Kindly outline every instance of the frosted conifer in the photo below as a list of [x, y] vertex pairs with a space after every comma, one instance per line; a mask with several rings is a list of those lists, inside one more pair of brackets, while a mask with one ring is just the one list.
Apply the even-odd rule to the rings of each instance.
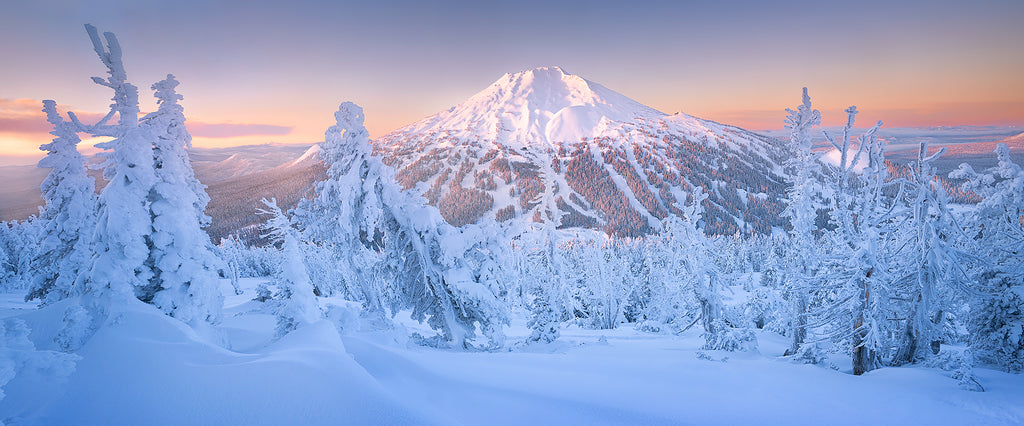
[[317, 184], [317, 199], [301, 203], [295, 211], [309, 240], [317, 244], [332, 247], [337, 258], [357, 280], [353, 292], [363, 300], [365, 310], [378, 316], [386, 305], [392, 313], [411, 308], [413, 318], [427, 323], [442, 334], [445, 340], [457, 347], [469, 347], [467, 339], [474, 337], [477, 324], [494, 345], [502, 340], [501, 325], [508, 321], [503, 308], [486, 285], [481, 284], [480, 262], [466, 255], [482, 241], [468, 234], [479, 236], [479, 228], [456, 229], [446, 223], [435, 208], [424, 205], [423, 200], [403, 192], [394, 181], [394, 172], [370, 152], [362, 108], [346, 101], [335, 114], [337, 124], [328, 129], [323, 146], [323, 157], [329, 168], [327, 180]]
[[[95, 253], [90, 266], [87, 290], [109, 297], [122, 298], [133, 297], [135, 289], [147, 287], [155, 275], [149, 261], [152, 227], [149, 196], [156, 179], [153, 166], [153, 149], [150, 135], [138, 123], [138, 89], [127, 81], [120, 46], [114, 33], [104, 33], [106, 44], [105, 48], [94, 26], [86, 25], [95, 50], [108, 70], [108, 79], [93, 77], [93, 81], [114, 91], [110, 113], [95, 125], [81, 126], [83, 130], [97, 136], [110, 136], [116, 139], [96, 145], [109, 151], [100, 155], [106, 156], [104, 177], [108, 182], [99, 196], [100, 204], [96, 234]], [[120, 118], [117, 124], [105, 124], [115, 113]], [[73, 113], [72, 120], [78, 122]]]
[[158, 110], [142, 118], [142, 126], [153, 140], [153, 163], [156, 180], [148, 196], [152, 220], [151, 249], [147, 263], [154, 267], [154, 277], [139, 292], [140, 300], [150, 301], [166, 313], [187, 322], [198, 321], [217, 322], [224, 299], [217, 287], [218, 277], [216, 272], [218, 261], [208, 235], [202, 229], [210, 220], [204, 211], [209, 199], [204, 186], [195, 178], [186, 149], [191, 146], [191, 137], [185, 127], [183, 108], [177, 102], [183, 97], [175, 92], [178, 83], [171, 74], [166, 79], [152, 85], [158, 101]]
[[74, 124], [63, 120], [57, 112], [55, 102], [47, 99], [43, 103], [48, 122], [55, 128], [51, 132], [55, 137], [51, 142], [40, 147], [49, 154], [39, 162], [39, 167], [52, 169], [41, 186], [44, 202], [39, 218], [42, 226], [39, 252], [32, 262], [33, 278], [26, 300], [41, 299], [46, 304], [79, 294], [83, 291], [80, 275], [92, 256], [92, 236], [96, 223], [97, 200], [94, 179], [87, 174], [84, 157], [77, 151], [77, 145], [80, 141]]
[[786, 200], [787, 206], [783, 213], [789, 220], [792, 227], [789, 234], [792, 243], [787, 251], [788, 263], [796, 268], [787, 275], [785, 283], [793, 306], [793, 312], [790, 331], [792, 340], [790, 348], [786, 350], [787, 355], [796, 354], [806, 338], [807, 288], [817, 269], [814, 245], [817, 188], [815, 174], [820, 168], [816, 155], [811, 151], [812, 143], [809, 131], [816, 125], [820, 124], [820, 112], [812, 107], [806, 86], [803, 90], [802, 103], [796, 111], [787, 109], [786, 128], [790, 130], [790, 142], [793, 146], [795, 156], [789, 163], [795, 170], [795, 174], [789, 176], [790, 187]]
[[314, 294], [314, 289], [304, 262], [303, 244], [297, 231], [286, 214], [281, 211], [274, 200], [261, 200], [266, 207], [259, 212], [270, 216], [263, 228], [273, 242], [281, 245], [281, 265], [275, 277], [279, 293], [274, 297], [281, 301], [277, 311], [277, 337], [282, 336], [293, 330], [316, 321], [322, 316]]

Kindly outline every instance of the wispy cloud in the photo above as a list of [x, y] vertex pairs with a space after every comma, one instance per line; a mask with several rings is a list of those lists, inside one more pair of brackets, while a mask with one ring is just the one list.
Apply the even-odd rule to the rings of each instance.
[[292, 130], [293, 127], [263, 124], [212, 123], [196, 122], [187, 121], [186, 126], [190, 133], [193, 137], [212, 138], [225, 138], [247, 136], [274, 135], [288, 135]]
[[[0, 133], [30, 134], [44, 135], [51, 130], [50, 124], [46, 122], [45, 117], [41, 111], [42, 107], [42, 101], [30, 99], [8, 99], [0, 98]], [[277, 136], [290, 134], [293, 127], [267, 124], [251, 123], [211, 123], [187, 120], [186, 125], [189, 131], [194, 137], [203, 138], [228, 138], [250, 136]], [[100, 119], [103, 114], [84, 112], [76, 112], [79, 118], [88, 123]], [[59, 106], [59, 110], [66, 111], [70, 109], [65, 106]]]

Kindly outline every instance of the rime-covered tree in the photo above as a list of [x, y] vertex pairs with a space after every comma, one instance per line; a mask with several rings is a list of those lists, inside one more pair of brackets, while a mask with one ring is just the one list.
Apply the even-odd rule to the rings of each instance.
[[[830, 166], [831, 172], [830, 189], [833, 202], [830, 214], [834, 229], [825, 236], [831, 251], [823, 261], [822, 287], [818, 292], [818, 307], [809, 313], [834, 341], [841, 344], [848, 343], [852, 350], [853, 373], [859, 375], [879, 367], [886, 347], [884, 330], [887, 274], [889, 269], [883, 262], [883, 236], [889, 233], [889, 215], [892, 209], [891, 199], [885, 196], [887, 172], [884, 156], [885, 144], [875, 135], [882, 123], [878, 122], [860, 137], [856, 152], [853, 146], [852, 132], [857, 112], [856, 107], [847, 108], [847, 121], [839, 140], [826, 131], [825, 137], [840, 156], [838, 164]], [[867, 167], [857, 167], [865, 157], [868, 162]]]
[[339, 273], [332, 278], [337, 281], [325, 286], [325, 293], [330, 294], [337, 290], [363, 301], [365, 314], [384, 316], [385, 289], [381, 288], [376, 269], [382, 261], [380, 255], [382, 212], [381, 199], [378, 195], [385, 182], [374, 180], [382, 165], [372, 154], [368, 141], [368, 134], [362, 124], [364, 119], [362, 108], [350, 102], [344, 102], [335, 113], [336, 124], [326, 130], [324, 142], [320, 146], [320, 155], [328, 168], [326, 179], [316, 183], [316, 197], [312, 200], [302, 199], [296, 209], [296, 219], [304, 228], [304, 238], [327, 247], [335, 258]]
[[529, 319], [527, 325], [531, 330], [530, 341], [537, 342], [549, 343], [553, 342], [559, 338], [561, 325], [560, 318], [560, 313], [552, 305], [545, 294], [540, 294], [535, 297], [531, 303], [531, 314]]
[[962, 229], [948, 209], [945, 191], [935, 175], [935, 168], [931, 163], [945, 152], [944, 147], [929, 156], [927, 143], [923, 142], [920, 146], [918, 158], [913, 171], [908, 202], [911, 209], [907, 225], [901, 226], [898, 236], [900, 250], [894, 258], [903, 260], [897, 268], [901, 276], [897, 283], [904, 299], [909, 301], [909, 310], [893, 361], [897, 365], [924, 359], [938, 353], [942, 339], [942, 329], [946, 321], [945, 314], [951, 310], [950, 304], [955, 294], [971, 292], [968, 266], [975, 260], [960, 249], [957, 239], [966, 245], [971, 242], [963, 236]]
[[[96, 145], [105, 149], [104, 177], [108, 182], [100, 194], [97, 221], [94, 236], [94, 253], [83, 276], [84, 290], [97, 300], [133, 297], [158, 306], [167, 313], [191, 324], [218, 319], [223, 298], [216, 287], [215, 262], [208, 236], [200, 227], [209, 220], [202, 212], [209, 199], [194, 176], [185, 149], [190, 142], [181, 108], [176, 102], [181, 98], [174, 90], [177, 83], [172, 76], [153, 85], [159, 104], [157, 111], [139, 120], [138, 89], [127, 80], [121, 48], [115, 35], [107, 31], [101, 39], [95, 27], [85, 25], [95, 51], [107, 69], [108, 78], [93, 77], [93, 82], [114, 90], [110, 112], [94, 125], [83, 125], [73, 113], [68, 113], [77, 130], [96, 136], [113, 137], [112, 141]], [[115, 115], [119, 118], [117, 124], [107, 124]]]
[[280, 210], [275, 200], [265, 200], [261, 200], [267, 209], [261, 209], [259, 213], [271, 216], [263, 226], [267, 236], [275, 243], [281, 246], [281, 265], [274, 277], [279, 291], [275, 297], [280, 303], [277, 309], [277, 323], [276, 334], [278, 338], [291, 331], [320, 319], [322, 315], [314, 293], [314, 289], [305, 265], [303, 245], [298, 232], [293, 226], [288, 216]]
[[21, 221], [0, 222], [0, 243], [3, 247], [0, 251], [5, 252], [4, 259], [0, 266], [0, 277], [6, 276], [5, 280], [0, 283], [0, 287], [8, 291], [16, 290], [23, 291], [27, 289], [35, 275], [33, 269], [33, 263], [39, 253], [42, 230], [42, 221], [36, 216], [32, 216], [25, 220]]
[[80, 140], [76, 132], [77, 126], [62, 119], [56, 109], [56, 102], [46, 99], [43, 103], [48, 122], [55, 128], [50, 134], [56, 136], [50, 143], [42, 145], [39, 149], [47, 151], [47, 156], [39, 161], [39, 167], [52, 169], [41, 186], [44, 203], [38, 219], [42, 226], [38, 253], [33, 260], [31, 268], [34, 272], [27, 300], [40, 299], [45, 304], [80, 294], [82, 290], [81, 271], [88, 264], [93, 252], [92, 239], [96, 221], [97, 200], [94, 180], [87, 172], [84, 158], [76, 149]]
[[487, 286], [481, 283], [480, 263], [469, 257], [470, 250], [478, 244], [478, 228], [455, 229], [446, 223], [435, 208], [424, 205], [423, 199], [404, 193], [394, 181], [394, 171], [371, 153], [362, 108], [346, 101], [335, 114], [337, 124], [327, 130], [322, 155], [329, 168], [327, 180], [317, 184], [317, 197], [313, 201], [300, 203], [296, 213], [309, 241], [332, 247], [339, 260], [357, 280], [354, 291], [362, 300], [367, 311], [381, 313], [386, 306], [393, 313], [410, 308], [414, 319], [426, 322], [440, 333], [447, 342], [457, 347], [469, 347], [467, 340], [473, 337], [477, 326], [495, 343], [502, 340], [501, 325], [508, 321], [504, 309]]
[[711, 350], [748, 350], [756, 346], [756, 341], [750, 331], [733, 329], [723, 318], [720, 277], [716, 264], [712, 261], [708, 239], [698, 226], [702, 219], [703, 203], [708, 197], [701, 186], [695, 186], [690, 195], [690, 200], [682, 209], [683, 217], [670, 216], [663, 221], [663, 238], [667, 239], [665, 249], [669, 251], [668, 269], [671, 279], [681, 280], [684, 287], [692, 291], [700, 311], [698, 319], [701, 323], [704, 331], [702, 335], [705, 341], [703, 348]]
[[[95, 236], [95, 253], [89, 267], [86, 290], [110, 297], [133, 297], [136, 289], [146, 288], [154, 278], [153, 265], [149, 263], [152, 226], [149, 195], [156, 181], [153, 158], [153, 145], [147, 130], [139, 126], [138, 88], [128, 82], [123, 63], [121, 48], [114, 33], [104, 33], [105, 47], [93, 25], [85, 25], [95, 50], [110, 75], [105, 79], [93, 76], [93, 81], [114, 91], [110, 112], [95, 125], [80, 127], [94, 136], [109, 136], [115, 139], [96, 145], [105, 149], [104, 177], [108, 182], [100, 194], [98, 221]], [[117, 124], [106, 124], [115, 114], [119, 117]], [[80, 124], [72, 113], [72, 120]]]
[[15, 276], [15, 269], [12, 264], [11, 241], [11, 230], [9, 225], [5, 222], [0, 222], [0, 289], [5, 290], [11, 289]]
[[794, 173], [788, 176], [787, 182], [791, 185], [787, 192], [786, 208], [782, 214], [790, 220], [791, 228], [789, 233], [791, 242], [787, 251], [787, 263], [795, 268], [786, 275], [785, 284], [793, 306], [793, 312], [790, 331], [792, 340], [790, 348], [786, 350], [786, 355], [796, 354], [806, 338], [807, 287], [817, 271], [814, 241], [818, 186], [816, 173], [820, 168], [818, 157], [812, 150], [811, 129], [820, 123], [820, 112], [812, 107], [807, 87], [803, 88], [802, 103], [796, 111], [788, 109], [785, 126], [790, 132], [790, 140], [794, 154], [788, 165], [794, 169]]
[[585, 326], [597, 329], [614, 329], [623, 319], [623, 309], [628, 293], [628, 289], [625, 282], [625, 272], [623, 262], [618, 253], [620, 245], [617, 239], [613, 238], [605, 241], [595, 240], [586, 241], [577, 247], [579, 259], [578, 279], [587, 285], [582, 302], [583, 310], [587, 316]]
[[976, 172], [967, 164], [961, 164], [959, 169], [950, 174], [951, 178], [966, 179], [968, 189], [983, 197], [965, 225], [978, 242], [978, 249], [985, 260], [976, 279], [988, 288], [973, 300], [968, 328], [971, 338], [970, 342], [978, 359], [1006, 370], [1020, 372], [1024, 367], [1024, 301], [1021, 290], [1024, 285], [1024, 224], [1021, 219], [1024, 214], [1024, 171], [1012, 161], [1008, 147], [1000, 142], [995, 151], [998, 164], [980, 173]]
[[221, 239], [220, 245], [217, 248], [219, 255], [225, 263], [225, 271], [234, 291], [237, 296], [243, 293], [239, 286], [244, 259], [243, 260], [245, 248], [236, 235], [230, 235]]
[[223, 298], [217, 287], [217, 265], [219, 260], [214, 253], [209, 237], [202, 228], [209, 224], [210, 218], [203, 213], [209, 201], [204, 185], [195, 178], [186, 149], [191, 146], [191, 137], [186, 129], [182, 106], [177, 102], [183, 97], [174, 91], [178, 83], [172, 74], [165, 79], [152, 85], [158, 104], [158, 110], [142, 118], [142, 127], [152, 140], [153, 168], [156, 178], [148, 196], [152, 227], [149, 238], [150, 250], [147, 262], [153, 269], [153, 275], [148, 284], [136, 290], [140, 299], [152, 303], [168, 314], [187, 322], [202, 321], [215, 322], [219, 319]]

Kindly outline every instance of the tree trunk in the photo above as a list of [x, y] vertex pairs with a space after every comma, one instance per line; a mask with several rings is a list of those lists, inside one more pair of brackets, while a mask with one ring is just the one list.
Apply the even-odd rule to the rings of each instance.
[[865, 315], [870, 306], [870, 287], [869, 280], [873, 271], [872, 267], [865, 273], [865, 277], [859, 280], [859, 286], [862, 292], [863, 297], [858, 306], [854, 323], [853, 344], [852, 358], [854, 375], [861, 375], [874, 369], [877, 363], [876, 356], [876, 352], [873, 348], [866, 345], [869, 330], [863, 328]]
[[792, 338], [791, 347], [784, 352], [784, 356], [796, 355], [806, 339], [807, 330], [806, 329], [806, 321], [807, 300], [806, 295], [803, 291], [799, 291], [794, 296], [794, 308], [795, 312], [792, 321]]

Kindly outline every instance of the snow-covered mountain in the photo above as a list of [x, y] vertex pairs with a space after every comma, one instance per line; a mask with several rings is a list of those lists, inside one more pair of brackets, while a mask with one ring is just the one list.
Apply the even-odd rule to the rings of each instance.
[[453, 225], [472, 223], [482, 219], [552, 222], [561, 227], [598, 228], [620, 236], [635, 236], [660, 229], [660, 220], [678, 211], [693, 185], [703, 186], [710, 194], [705, 218], [709, 232], [730, 234], [742, 229], [761, 233], [782, 225], [783, 163], [787, 152], [778, 140], [684, 114], [667, 115], [593, 82], [552, 66], [505, 75], [463, 103], [373, 141], [377, 153], [396, 169], [399, 184], [424, 196]]

